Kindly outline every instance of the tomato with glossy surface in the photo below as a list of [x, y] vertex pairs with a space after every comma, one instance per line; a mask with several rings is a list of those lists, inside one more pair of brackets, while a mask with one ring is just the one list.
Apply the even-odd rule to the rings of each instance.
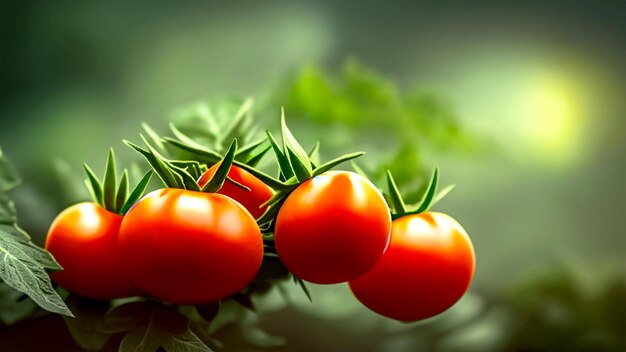
[[475, 271], [475, 254], [470, 238], [458, 222], [446, 214], [433, 212], [428, 212], [415, 215], [408, 215], [393, 221], [391, 242], [382, 259], [369, 273], [349, 282], [349, 286], [358, 300], [370, 309], [389, 318], [405, 321], [414, 321], [432, 317], [446, 310], [456, 303], [468, 289]]
[[137, 295], [141, 292], [132, 284], [117, 252], [117, 244], [119, 231], [123, 216], [109, 211], [94, 203], [79, 203], [68, 208], [59, 214], [52, 223], [47, 235], [45, 247], [63, 267], [62, 271], [55, 272], [51, 276], [52, 280], [72, 292], [76, 294], [92, 298], [106, 300]]
[[[228, 173], [228, 177], [237, 182], [249, 188], [250, 192], [226, 180], [223, 185], [217, 193], [228, 196], [240, 203], [248, 210], [255, 219], [259, 218], [266, 211], [267, 206], [260, 207], [274, 195], [272, 189], [256, 177], [240, 167], [232, 165]], [[220, 164], [219, 163], [214, 165], [202, 174], [198, 181], [199, 187], [204, 187], [212, 178]]]
[[252, 280], [261, 266], [263, 255], [263, 242], [260, 230], [249, 212], [240, 204], [228, 197], [220, 194], [198, 192], [180, 189], [161, 189], [149, 193], [133, 206], [125, 216], [121, 227], [118, 247], [125, 261], [126, 267], [135, 285], [154, 297], [177, 304], [197, 304], [215, 301], [226, 298], [240, 290]]
[[377, 263], [385, 251], [390, 239], [391, 219], [387, 205], [382, 195], [371, 182], [356, 173], [341, 171], [329, 171], [303, 182], [288, 196], [278, 212], [275, 227], [275, 244], [280, 259], [291, 272], [302, 279], [318, 284], [330, 284], [348, 281], [366, 273]]

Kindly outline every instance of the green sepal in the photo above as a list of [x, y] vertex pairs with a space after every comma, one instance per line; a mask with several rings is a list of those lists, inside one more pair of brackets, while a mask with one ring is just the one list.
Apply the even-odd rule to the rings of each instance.
[[246, 160], [243, 162], [253, 167], [255, 167], [265, 155], [272, 148], [271, 146], [267, 146], [258, 152], [254, 155], [251, 156]]
[[116, 172], [115, 159], [113, 149], [110, 149], [108, 154], [107, 163], [105, 171], [105, 175], [103, 181], [103, 187], [104, 197], [103, 195], [104, 208], [111, 211], [115, 211], [116, 193], [117, 182], [116, 179]]
[[342, 156], [325, 163], [317, 168], [313, 171], [313, 176], [316, 176], [321, 174], [325, 172], [342, 163], [359, 157], [365, 154], [364, 152], [355, 152], [357, 153], [353, 153], [347, 154]]
[[222, 158], [219, 154], [208, 149], [203, 147], [199, 148], [194, 146], [191, 146], [181, 141], [168, 137], [164, 137], [163, 140], [168, 143], [193, 154], [201, 161], [207, 164], [212, 165], [218, 162]]
[[364, 169], [359, 166], [353, 159], [351, 162], [351, 166], [356, 173], [362, 176], [367, 179], [369, 179], [369, 178], [367, 174], [364, 170]]
[[417, 209], [413, 212], [418, 213], [427, 211], [430, 207], [435, 196], [438, 183], [438, 168], [435, 168], [431, 177], [429, 184], [425, 193], [422, 199], [418, 204]]
[[150, 151], [146, 150], [131, 142], [127, 140], [122, 141], [127, 145], [139, 152], [150, 164], [157, 175], [159, 177], [166, 187], [175, 188], [184, 188], [183, 180], [180, 176], [171, 171], [163, 161], [163, 160], [157, 157]]
[[102, 185], [89, 166], [86, 163], [82, 165], [84, 169], [87, 174], [89, 183], [91, 185], [90, 189], [95, 203], [96, 203], [104, 207], [103, 196], [103, 190]]
[[152, 142], [160, 152], [165, 153], [166, 151], [165, 146], [163, 142], [161, 137], [157, 134], [155, 130], [150, 127], [147, 123], [143, 122], [140, 124]]
[[308, 156], [286, 125], [284, 113], [284, 109], [281, 109], [281, 128], [283, 143], [283, 151], [288, 158], [294, 173], [300, 182], [303, 182], [312, 177], [313, 171]]
[[245, 128], [243, 124], [249, 121], [244, 118], [247, 116], [249, 116], [249, 114], [253, 105], [254, 101], [252, 98], [246, 98], [233, 118], [229, 122], [228, 130], [223, 134], [223, 138], [220, 139], [220, 144], [226, 141], [239, 137], [239, 130]]
[[394, 209], [395, 213], [402, 214], [406, 213], [406, 206], [393, 177], [390, 171], [387, 169], [387, 181], [389, 192], [390, 197], [393, 209]]
[[308, 288], [302, 279], [299, 278], [292, 274], [293, 281], [300, 287], [305, 294], [308, 299], [311, 303], [313, 302], [312, 297], [308, 289]]
[[315, 169], [320, 163], [320, 155], [319, 151], [320, 147], [320, 143], [318, 140], [316, 143], [308, 154], [309, 160], [313, 169]]
[[119, 213], [123, 215], [129, 210], [131, 206], [135, 204], [143, 194], [153, 174], [153, 170], [149, 170], [141, 179], [127, 198], [121, 208]]
[[242, 184], [227, 176], [226, 178], [226, 182], [229, 182], [238, 187], [248, 192], [252, 191], [251, 190], [250, 188]]
[[115, 213], [119, 213], [121, 209], [124, 204], [129, 191], [128, 186], [128, 174], [127, 170], [124, 170], [122, 174], [118, 189], [117, 190]]
[[271, 146], [275, 154], [277, 161], [279, 165], [279, 176], [282, 182], [294, 176], [294, 173], [289, 161], [288, 157], [283, 153], [283, 151], [274, 138], [270, 131], [266, 131], [267, 136]]
[[233, 139], [233, 140], [228, 150], [223, 159], [220, 163], [215, 173], [209, 182], [203, 187], [201, 191], [204, 192], [214, 193], [218, 191], [223, 185], [226, 179], [234, 160], [234, 158], [237, 148], [237, 139]]
[[267, 138], [262, 138], [239, 149], [238, 150], [235, 157], [235, 160], [244, 162], [248, 159], [257, 154], [253, 152], [256, 149], [264, 143], [265, 143], [266, 139]]
[[450, 193], [456, 186], [455, 184], [453, 184], [446, 186], [444, 189], [437, 193], [437, 194], [432, 201], [430, 206], [432, 207], [434, 205]]
[[292, 188], [283, 182], [272, 177], [250, 166], [235, 160], [233, 164], [241, 168], [250, 173], [271, 188], [277, 191], [288, 189]]

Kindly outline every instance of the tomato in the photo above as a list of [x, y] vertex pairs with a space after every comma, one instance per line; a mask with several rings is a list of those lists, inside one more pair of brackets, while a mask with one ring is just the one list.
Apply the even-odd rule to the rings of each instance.
[[102, 207], [94, 203], [79, 203], [68, 208], [59, 214], [53, 222], [48, 232], [45, 247], [55, 258], [64, 269], [51, 275], [53, 280], [70, 291], [83, 296], [106, 300], [136, 295], [140, 293], [131, 282], [116, 249], [122, 216], [106, 210]]
[[414, 321], [434, 316], [446, 310], [459, 300], [467, 290], [473, 277], [475, 269], [475, 257], [473, 247], [469, 237], [460, 224], [448, 215], [434, 212], [428, 212], [415, 215], [408, 215], [395, 220], [392, 225], [392, 237], [389, 247], [378, 264], [368, 273], [350, 282], [349, 285], [356, 298], [373, 311], [390, 318], [405, 321]]
[[355, 173], [342, 171], [329, 171], [303, 182], [289, 195], [279, 210], [275, 225], [275, 244], [279, 257], [291, 272], [302, 279], [315, 283], [328, 284], [348, 281], [366, 273], [378, 262], [388, 245], [390, 238], [391, 219], [387, 205], [382, 195], [367, 179]]
[[122, 222], [118, 247], [125, 260], [126, 267], [134, 283], [147, 293], [157, 298], [177, 304], [199, 304], [223, 299], [239, 291], [251, 281], [261, 266], [263, 255], [263, 242], [260, 230], [251, 215], [238, 203], [225, 195], [177, 189], [160, 189], [147, 194], [130, 209]]
[[[240, 203], [248, 210], [255, 219], [260, 217], [266, 210], [267, 206], [261, 207], [261, 205], [270, 199], [273, 195], [272, 189], [250, 173], [243, 169], [233, 165], [228, 172], [228, 177], [237, 182], [249, 188], [250, 192], [226, 180], [218, 193], [228, 196]], [[202, 174], [198, 181], [199, 186], [202, 187], [209, 182], [219, 167], [219, 163], [210, 168]]]

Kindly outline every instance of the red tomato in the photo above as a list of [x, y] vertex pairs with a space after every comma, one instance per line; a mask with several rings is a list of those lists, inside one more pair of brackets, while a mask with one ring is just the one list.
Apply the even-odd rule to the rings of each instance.
[[454, 219], [444, 213], [428, 212], [415, 215], [408, 215], [395, 220], [392, 226], [392, 237], [389, 247], [378, 264], [368, 273], [350, 282], [350, 287], [356, 298], [373, 311], [390, 318], [405, 321], [414, 321], [434, 316], [446, 310], [459, 300], [468, 289], [475, 270], [475, 258], [472, 244], [466, 232]]
[[376, 264], [385, 251], [390, 239], [391, 220], [387, 204], [378, 190], [365, 178], [355, 173], [342, 171], [329, 171], [306, 181], [296, 188], [287, 198], [278, 213], [275, 226], [275, 244], [279, 257], [287, 268], [295, 275], [307, 281], [323, 284], [330, 284], [348, 281], [366, 273]]
[[59, 214], [53, 222], [48, 233], [45, 248], [50, 251], [64, 269], [51, 275], [53, 280], [70, 291], [83, 296], [105, 300], [131, 296], [140, 294], [127, 275], [127, 271], [117, 253], [116, 249], [120, 225], [122, 221], [122, 216], [106, 210], [102, 207], [94, 203], [79, 203], [68, 208]]
[[131, 277], [135, 285], [154, 297], [177, 304], [198, 304], [224, 299], [237, 292], [249, 283], [260, 268], [263, 257], [263, 242], [261, 233], [254, 219], [239, 203], [224, 195], [177, 189], [161, 189], [149, 193], [133, 206], [125, 216], [121, 227], [118, 246]]
[[[233, 165], [228, 172], [228, 177], [241, 184], [251, 189], [248, 191], [226, 180], [218, 193], [228, 196], [243, 205], [255, 219], [260, 217], [266, 210], [267, 206], [261, 207], [262, 204], [270, 199], [273, 195], [272, 189], [250, 173], [243, 169]], [[203, 187], [211, 179], [219, 167], [219, 163], [207, 170], [198, 180], [199, 187]]]

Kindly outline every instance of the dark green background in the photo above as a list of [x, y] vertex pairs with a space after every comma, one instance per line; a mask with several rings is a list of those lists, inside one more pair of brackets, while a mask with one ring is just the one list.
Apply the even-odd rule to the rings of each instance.
[[[435, 208], [451, 214], [465, 226], [476, 247], [477, 271], [470, 295], [438, 320], [416, 326], [391, 323], [370, 313], [353, 301], [344, 286], [312, 287], [316, 304], [295, 303], [295, 308], [285, 309], [277, 299], [261, 321], [275, 335], [286, 335], [290, 348], [444, 349], [559, 348], [623, 349], [625, 312], [623, 292], [625, 267], [624, 204], [625, 189], [624, 134], [626, 79], [626, 6], [624, 2], [384, 2], [289, 2], [273, 1], [224, 3], [114, 2], [1, 1], [0, 6], [0, 144], [24, 178], [24, 184], [15, 194], [22, 224], [41, 243], [48, 225], [59, 210], [87, 194], [79, 188], [63, 189], [58, 175], [76, 175], [72, 182], [80, 183], [82, 162], [88, 162], [101, 173], [108, 146], [115, 147], [123, 163], [135, 158], [120, 139], [137, 140], [141, 121], [148, 121], [162, 133], [174, 110], [194, 102], [219, 98], [253, 96], [266, 105], [258, 120], [273, 130], [278, 126], [279, 107], [290, 102], [272, 93], [284, 90], [305, 65], [315, 65], [330, 76], [337, 75], [350, 57], [378, 72], [401, 92], [419, 88], [447, 107], [462, 130], [481, 141], [478, 148], [429, 141], [420, 160], [425, 167], [440, 166], [443, 184], [455, 183], [458, 188]], [[352, 125], [314, 122], [293, 118], [292, 131], [309, 145], [319, 138], [329, 142], [322, 154], [328, 158], [356, 148], [366, 150], [373, 160], [383, 160], [404, 139], [390, 131], [354, 127], [354, 134], [339, 133]]]

